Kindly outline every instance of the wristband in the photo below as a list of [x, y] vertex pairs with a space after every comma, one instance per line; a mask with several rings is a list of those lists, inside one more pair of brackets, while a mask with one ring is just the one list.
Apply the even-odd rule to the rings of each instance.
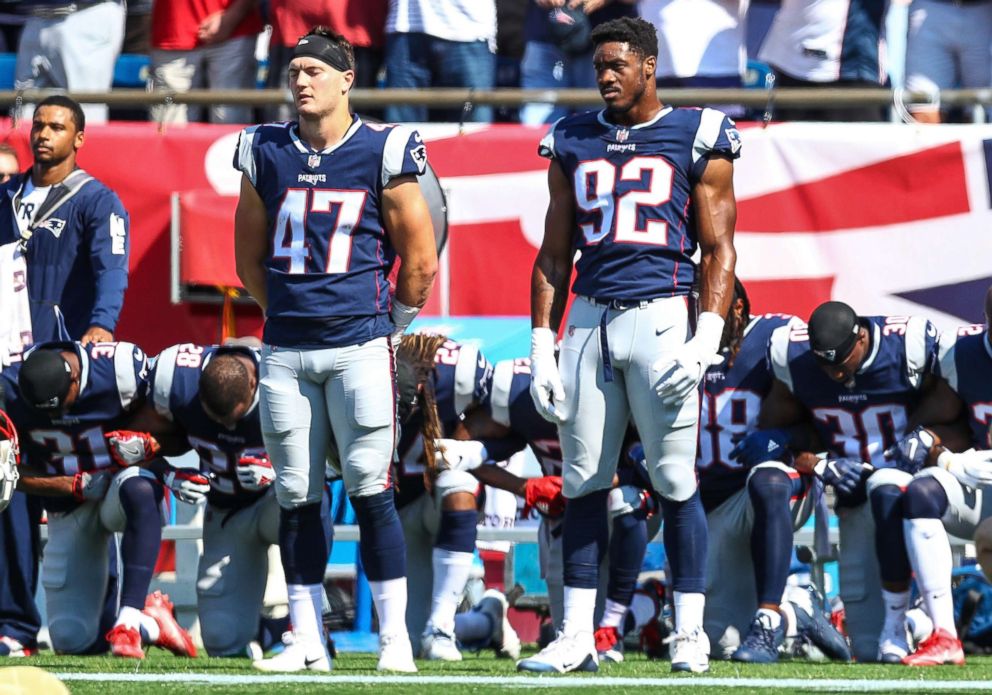
[[397, 331], [402, 332], [406, 330], [420, 311], [420, 307], [412, 307], [405, 304], [399, 300], [394, 296], [392, 300], [392, 306], [390, 312], [390, 317]]
[[713, 353], [719, 352], [720, 344], [723, 333], [725, 322], [724, 318], [713, 312], [708, 311], [700, 313], [697, 319], [696, 331], [694, 336], [695, 340]]

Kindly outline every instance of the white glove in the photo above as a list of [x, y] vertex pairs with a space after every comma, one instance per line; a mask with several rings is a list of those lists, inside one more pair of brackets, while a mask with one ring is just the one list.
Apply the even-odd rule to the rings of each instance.
[[438, 470], [472, 471], [482, 465], [489, 458], [485, 447], [481, 442], [470, 440], [436, 439], [434, 443], [435, 451], [435, 463]]
[[210, 490], [209, 479], [197, 470], [171, 467], [163, 476], [163, 482], [179, 500], [191, 504], [196, 504], [202, 500]]
[[937, 458], [937, 466], [943, 468], [950, 473], [960, 482], [968, 486], [973, 487], [992, 485], [992, 451], [970, 449], [961, 453], [954, 453], [947, 451], [942, 452]]
[[718, 353], [725, 320], [714, 312], [703, 312], [698, 316], [696, 333], [691, 339], [675, 351], [674, 355], [664, 357], [655, 362], [652, 369], [656, 392], [665, 405], [673, 405], [684, 401], [698, 386], [709, 367], [723, 362], [724, 357]]
[[108, 490], [113, 477], [112, 473], [108, 471], [98, 471], [96, 472], [80, 472], [73, 475], [72, 495], [79, 502], [95, 501], [102, 500]]
[[420, 307], [412, 307], [405, 304], [393, 296], [390, 317], [394, 325], [394, 330], [390, 337], [390, 340], [394, 351], [398, 349], [403, 335], [414, 319], [420, 311]]
[[244, 452], [240, 458], [236, 467], [236, 473], [241, 489], [248, 491], [259, 491], [270, 485], [275, 479], [274, 471], [268, 456], [264, 450], [250, 449]]
[[545, 419], [555, 424], [564, 423], [565, 415], [561, 407], [565, 398], [565, 394], [554, 353], [555, 335], [549, 328], [533, 328], [531, 335], [531, 373], [530, 394], [539, 414]]

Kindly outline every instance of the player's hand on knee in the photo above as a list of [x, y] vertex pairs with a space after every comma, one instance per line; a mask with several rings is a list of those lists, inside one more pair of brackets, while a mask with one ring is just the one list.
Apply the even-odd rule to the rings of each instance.
[[925, 466], [931, 451], [935, 444], [939, 443], [935, 435], [924, 427], [919, 426], [907, 434], [895, 445], [884, 452], [884, 458], [897, 468], [911, 474], [915, 474]]
[[78, 502], [97, 501], [103, 499], [109, 487], [114, 474], [109, 471], [102, 471], [98, 472], [80, 472], [73, 475], [72, 494]]
[[968, 486], [973, 487], [992, 485], [992, 451], [970, 449], [964, 452], [956, 453], [945, 451], [938, 456], [937, 465], [950, 473], [960, 482]]
[[205, 475], [194, 469], [186, 469], [169, 466], [162, 476], [162, 483], [169, 488], [178, 499], [189, 504], [198, 504], [210, 490], [209, 480]]
[[745, 467], [749, 468], [768, 461], [780, 460], [786, 452], [790, 438], [787, 430], [777, 429], [757, 430], [744, 437], [729, 453], [729, 457]]
[[872, 470], [872, 466], [853, 459], [840, 458], [838, 459], [822, 459], [814, 468], [814, 472], [825, 484], [830, 485], [839, 493], [851, 496], [857, 493], [863, 476]]
[[525, 506], [522, 512], [522, 518], [527, 518], [532, 510], [535, 510], [545, 517], [554, 518], [561, 516], [565, 509], [565, 499], [562, 493], [562, 479], [558, 476], [546, 476], [528, 479], [525, 484]]
[[565, 393], [554, 352], [555, 335], [549, 328], [533, 328], [531, 339], [531, 373], [530, 394], [539, 414], [551, 423], [559, 424], [565, 421], [565, 415], [562, 408], [565, 397]]
[[236, 474], [241, 488], [248, 491], [259, 491], [270, 485], [275, 480], [275, 474], [270, 460], [266, 452], [261, 449], [247, 449], [240, 458], [236, 467]]
[[125, 430], [116, 430], [105, 434], [108, 450], [113, 461], [120, 467], [126, 467], [143, 463], [152, 460], [160, 450], [160, 445], [150, 433]]
[[481, 442], [470, 440], [438, 439], [434, 440], [435, 462], [437, 470], [471, 471], [481, 466], [489, 458], [485, 447]]
[[714, 312], [704, 312], [698, 316], [696, 334], [671, 355], [659, 359], [652, 368], [656, 392], [664, 404], [673, 405], [684, 402], [698, 386], [709, 367], [721, 364], [725, 360], [719, 351], [725, 320]]

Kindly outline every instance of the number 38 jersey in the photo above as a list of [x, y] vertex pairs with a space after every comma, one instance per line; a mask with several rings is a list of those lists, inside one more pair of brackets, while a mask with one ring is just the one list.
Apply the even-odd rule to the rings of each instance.
[[[78, 473], [112, 468], [113, 463], [105, 442], [104, 433], [126, 426], [126, 417], [145, 400], [148, 388], [148, 363], [144, 352], [134, 344], [127, 342], [92, 343], [84, 347], [77, 343], [45, 343], [38, 347], [57, 347], [77, 353], [80, 363], [80, 390], [77, 400], [66, 413], [49, 414], [32, 408], [20, 398], [17, 380], [22, 363], [12, 365], [0, 372], [0, 384], [6, 393], [6, 410], [18, 431], [25, 462], [44, 471], [48, 476], [72, 476]], [[79, 505], [72, 497], [44, 497], [45, 507], [52, 512], [68, 511]]]
[[769, 339], [775, 330], [784, 326], [802, 326], [798, 318], [785, 315], [767, 314], [752, 318], [746, 328], [738, 353], [729, 368], [725, 362], [709, 368], [704, 378], [704, 387], [701, 405], [697, 466], [701, 498], [706, 511], [714, 509], [739, 490], [744, 488], [750, 470], [730, 458], [729, 453], [739, 441], [756, 429], [762, 401], [771, 389], [773, 379], [767, 360]]
[[965, 405], [973, 445], [978, 449], [992, 449], [992, 346], [989, 342], [986, 326], [972, 325], [958, 328], [956, 332], [946, 333], [941, 336], [939, 344], [937, 372], [959, 396]]
[[558, 162], [573, 189], [575, 208], [573, 246], [581, 252], [573, 292], [602, 300], [643, 300], [689, 294], [695, 274], [692, 258], [697, 246], [695, 215], [691, 202], [691, 190], [698, 181], [711, 154], [737, 159], [742, 141], [733, 121], [715, 109], [666, 108], [649, 122], [629, 127], [609, 123], [601, 110], [560, 119], [540, 143], [539, 154]]
[[181, 427], [191, 448], [195, 449], [200, 459], [201, 469], [213, 473], [208, 500], [212, 505], [228, 508], [238, 508], [249, 505], [263, 495], [264, 491], [242, 490], [235, 471], [239, 460], [245, 452], [262, 453], [264, 446], [260, 426], [257, 390], [254, 403], [232, 430], [208, 417], [201, 404], [199, 392], [199, 382], [202, 371], [214, 356], [226, 352], [237, 352], [249, 356], [255, 363], [257, 371], [260, 358], [259, 351], [248, 347], [212, 346], [201, 346], [193, 344], [179, 344], [163, 350], [156, 359], [151, 378], [151, 399], [156, 411]]
[[367, 124], [356, 117], [340, 142], [323, 150], [314, 150], [300, 139], [296, 122], [252, 126], [242, 131], [233, 163], [248, 179], [262, 199], [267, 213], [270, 252], [265, 262], [268, 307], [263, 339], [269, 345], [302, 349], [355, 345], [390, 333], [393, 327], [388, 317], [390, 300], [388, 279], [396, 254], [383, 227], [382, 189], [395, 177], [422, 174], [427, 166], [426, 149], [418, 132], [403, 126]]
[[922, 317], [874, 316], [860, 319], [871, 335], [869, 353], [849, 386], [831, 380], [817, 362], [811, 350], [805, 326], [779, 328], [773, 333], [769, 348], [770, 362], [775, 375], [809, 410], [822, 443], [833, 456], [855, 459], [871, 464], [878, 469], [892, 465], [882, 457], [884, 451], [895, 444], [905, 431], [909, 412], [917, 405], [926, 375], [933, 372], [936, 353], [937, 333], [934, 325]]

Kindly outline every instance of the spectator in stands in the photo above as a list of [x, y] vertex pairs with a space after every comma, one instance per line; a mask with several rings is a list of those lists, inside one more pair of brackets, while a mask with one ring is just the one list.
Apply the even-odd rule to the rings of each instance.
[[[521, 62], [525, 45], [523, 28], [529, 0], [496, 0], [497, 24], [497, 40], [495, 88], [521, 88]], [[494, 120], [498, 122], [518, 122], [518, 107], [501, 106], [494, 109]]]
[[[155, 0], [152, 11], [151, 60], [152, 80], [154, 89], [182, 92], [195, 88], [226, 89], [253, 89], [256, 77], [255, 45], [262, 26], [256, 0]], [[201, 120], [200, 107], [172, 104], [152, 107], [151, 114], [155, 121], [177, 124]], [[216, 123], [248, 123], [252, 121], [251, 107], [246, 105], [214, 104], [210, 109], [210, 121]]]
[[122, 49], [122, 53], [147, 55], [150, 51], [151, 20], [153, 0], [126, 0], [126, 11], [125, 32]]
[[[387, 12], [388, 0], [273, 0], [269, 0], [269, 19], [272, 29], [269, 47], [269, 71], [266, 85], [271, 88], [288, 89], [288, 65], [292, 57], [292, 52], [298, 40], [315, 26], [325, 26], [346, 38], [353, 46], [356, 65], [354, 86], [360, 88], [377, 87], [382, 66], [385, 40], [384, 30]], [[271, 120], [288, 120], [292, 117], [289, 104], [271, 110], [267, 117]]]
[[[457, 87], [485, 90], [493, 89], [495, 76], [496, 9], [494, 0], [389, 0], [389, 10], [386, 25], [386, 86], [394, 88]], [[469, 110], [437, 110], [440, 120], [487, 122], [492, 121], [493, 107], [476, 105]], [[391, 122], [408, 121], [426, 121], [428, 112], [425, 106], [398, 104], [386, 108], [386, 119]]]
[[[777, 87], [878, 87], [885, 83], [885, 71], [881, 61], [881, 31], [887, 0], [783, 0], [759, 53], [759, 58], [774, 69]], [[782, 120], [877, 121], [885, 114], [881, 107], [870, 106], [858, 108], [808, 107], [776, 109], [775, 118]]]
[[992, 86], [992, 61], [989, 56], [992, 43], [992, 0], [913, 0], [909, 10], [909, 28], [906, 56], [906, 90], [910, 92], [924, 92], [931, 96], [929, 103], [907, 105], [916, 121], [937, 124], [942, 120], [939, 99], [940, 89], [959, 88], [987, 88]]
[[[120, 52], [124, 32], [125, 12], [123, 0], [68, 1], [54, 0], [24, 0], [15, 6], [19, 12], [28, 16], [21, 34], [15, 71], [15, 87], [19, 89], [44, 88], [59, 88], [74, 91], [105, 91], [111, 89], [115, 63]], [[107, 107], [103, 104], [88, 104], [82, 109], [90, 124], [107, 121]]]
[[16, 176], [20, 172], [19, 167], [19, 162], [16, 151], [12, 146], [6, 143], [0, 143], [0, 184], [6, 183], [12, 176]]
[[[524, 32], [526, 44], [521, 66], [521, 88], [533, 89], [596, 88], [596, 76], [592, 64], [592, 47], [589, 37], [592, 28], [606, 21], [625, 16], [637, 17], [636, 0], [529, 0]], [[541, 103], [530, 103], [523, 106], [520, 113], [520, 122], [531, 125], [553, 122], [569, 113], [570, 108]]]

